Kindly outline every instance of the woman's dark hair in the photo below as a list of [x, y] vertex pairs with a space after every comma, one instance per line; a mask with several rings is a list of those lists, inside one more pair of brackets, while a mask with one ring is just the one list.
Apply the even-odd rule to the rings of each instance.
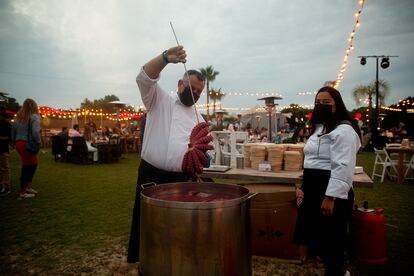
[[[297, 127], [292, 137], [292, 139], [294, 143], [299, 142], [305, 142], [305, 128], [301, 127]], [[299, 134], [301, 130], [303, 131], [303, 135], [301, 136], [299, 136]]]
[[[360, 131], [358, 126], [356, 122], [349, 113], [345, 106], [339, 91], [334, 88], [329, 86], [326, 86], [319, 89], [315, 97], [315, 100], [318, 94], [322, 92], [328, 92], [333, 99], [335, 103], [336, 110], [333, 114], [329, 119], [325, 121], [324, 126], [325, 134], [329, 133], [336, 128], [340, 123], [347, 123], [342, 121], [349, 121], [354, 129], [360, 138]], [[315, 130], [316, 124], [314, 121], [314, 115], [312, 111], [312, 117], [310, 121], [311, 125], [311, 130], [310, 134], [313, 134]]]

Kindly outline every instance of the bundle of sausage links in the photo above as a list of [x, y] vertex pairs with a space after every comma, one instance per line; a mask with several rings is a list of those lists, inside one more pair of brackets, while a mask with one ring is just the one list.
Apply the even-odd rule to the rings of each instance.
[[196, 125], [193, 129], [190, 136], [190, 141], [188, 145], [188, 149], [184, 156], [182, 164], [182, 171], [189, 174], [195, 174], [200, 175], [203, 171], [204, 167], [206, 167], [208, 163], [208, 159], [206, 155], [206, 150], [212, 150], [213, 146], [209, 144], [214, 138], [209, 134], [209, 128], [207, 122], [203, 122]]

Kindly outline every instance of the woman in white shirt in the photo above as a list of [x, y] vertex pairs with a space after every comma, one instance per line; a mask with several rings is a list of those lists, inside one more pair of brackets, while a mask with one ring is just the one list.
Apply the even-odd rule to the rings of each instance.
[[93, 161], [96, 162], [98, 161], [98, 149], [95, 147], [91, 145], [95, 143], [95, 139], [92, 136], [91, 130], [90, 126], [86, 125], [85, 126], [85, 127], [83, 135], [85, 139], [88, 150], [88, 152], [92, 152], [93, 154]]
[[325, 266], [325, 275], [347, 275], [348, 271], [343, 270], [345, 241], [347, 226], [352, 210], [354, 195], [352, 188], [352, 182], [357, 152], [360, 146], [359, 129], [347, 110], [339, 92], [331, 87], [322, 87], [317, 94], [311, 120], [311, 135], [304, 148], [305, 157], [304, 164], [303, 184], [298, 194], [299, 209], [294, 238], [295, 243], [306, 246], [311, 249], [321, 257]]

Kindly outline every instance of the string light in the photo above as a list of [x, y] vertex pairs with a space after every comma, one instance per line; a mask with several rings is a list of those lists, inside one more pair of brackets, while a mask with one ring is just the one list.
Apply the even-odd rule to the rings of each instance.
[[119, 115], [111, 113], [103, 113], [101, 109], [92, 109], [66, 110], [54, 108], [44, 106], [40, 106], [38, 110], [41, 117], [43, 118], [50, 117], [55, 118], [64, 119], [82, 116], [97, 117], [104, 117], [108, 120], [116, 121], [119, 120], [129, 120], [138, 118], [144, 114], [142, 111], [136, 112], [131, 109], [127, 109], [121, 110]]
[[348, 39], [348, 46], [346, 50], [345, 51], [345, 55], [343, 61], [343, 63], [335, 81], [333, 87], [337, 90], [339, 86], [344, 77], [344, 73], [347, 65], [348, 58], [350, 54], [350, 53], [354, 48], [353, 44], [353, 40], [354, 40], [357, 28], [359, 28], [361, 24], [360, 22], [360, 18], [363, 8], [364, 4], [364, 0], [359, 0], [359, 4], [357, 12], [354, 14], [355, 18], [355, 23], [352, 31]]
[[[275, 92], [234, 92], [236, 91], [230, 92], [211, 92], [210, 90], [209, 94], [212, 95], [214, 94], [223, 96], [228, 96], [237, 97], [241, 96], [246, 97], [270, 97], [268, 96], [282, 97], [283, 99], [283, 95], [280, 94]], [[175, 91], [171, 91], [170, 94], [176, 93]], [[200, 94], [202, 95], [206, 95], [206, 93], [204, 92]]]
[[[77, 110], [69, 109], [67, 110], [42, 106], [39, 109], [39, 113], [42, 118], [49, 117], [63, 119], [69, 119], [78, 116], [102, 117], [112, 121], [129, 120], [138, 118], [144, 114], [145, 106], [139, 106], [140, 111], [136, 112], [132, 109], [119, 109], [119, 116], [115, 113], [108, 113], [102, 112], [102, 109], [75, 109]], [[414, 112], [414, 101], [408, 99], [406, 100], [399, 100], [395, 107], [381, 106], [381, 109], [391, 111], [400, 112], [404, 109], [408, 112]], [[216, 101], [215, 108], [218, 109], [222, 109], [228, 111], [241, 112], [250, 111], [253, 109], [249, 107], [223, 107], [221, 101]], [[313, 109], [315, 105], [311, 104], [312, 105], [297, 105], [275, 106], [276, 111], [280, 111], [286, 109]], [[200, 111], [206, 111], [208, 105], [204, 104], [195, 104]], [[254, 112], [267, 112], [266, 107], [256, 107]], [[316, 92], [303, 92], [298, 95], [305, 95], [316, 94]], [[368, 98], [363, 99], [358, 99], [358, 101], [368, 104]], [[210, 109], [214, 107], [214, 103], [210, 104], [209, 103]], [[367, 108], [365, 112], [369, 113], [369, 108]], [[253, 93], [256, 98], [257, 94], [262, 95], [259, 93], [255, 94]], [[236, 96], [240, 96], [239, 92]], [[367, 113], [365, 117], [369, 117]]]
[[312, 95], [316, 95], [317, 93], [317, 91], [309, 91], [307, 92], [300, 92], [296, 94], [302, 96]]

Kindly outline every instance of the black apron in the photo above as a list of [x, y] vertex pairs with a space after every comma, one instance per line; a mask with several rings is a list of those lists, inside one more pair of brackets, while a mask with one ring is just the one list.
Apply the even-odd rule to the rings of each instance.
[[344, 255], [347, 227], [351, 215], [354, 198], [354, 193], [352, 189], [348, 192], [348, 199], [335, 199], [333, 214], [329, 219], [321, 214], [321, 207], [329, 181], [331, 172], [329, 170], [311, 169], [304, 169], [303, 182], [302, 189], [304, 193], [303, 203], [298, 207], [298, 215], [293, 239], [295, 243], [306, 246], [312, 251], [319, 254], [323, 261], [326, 267], [327, 275], [341, 275], [344, 259]]

